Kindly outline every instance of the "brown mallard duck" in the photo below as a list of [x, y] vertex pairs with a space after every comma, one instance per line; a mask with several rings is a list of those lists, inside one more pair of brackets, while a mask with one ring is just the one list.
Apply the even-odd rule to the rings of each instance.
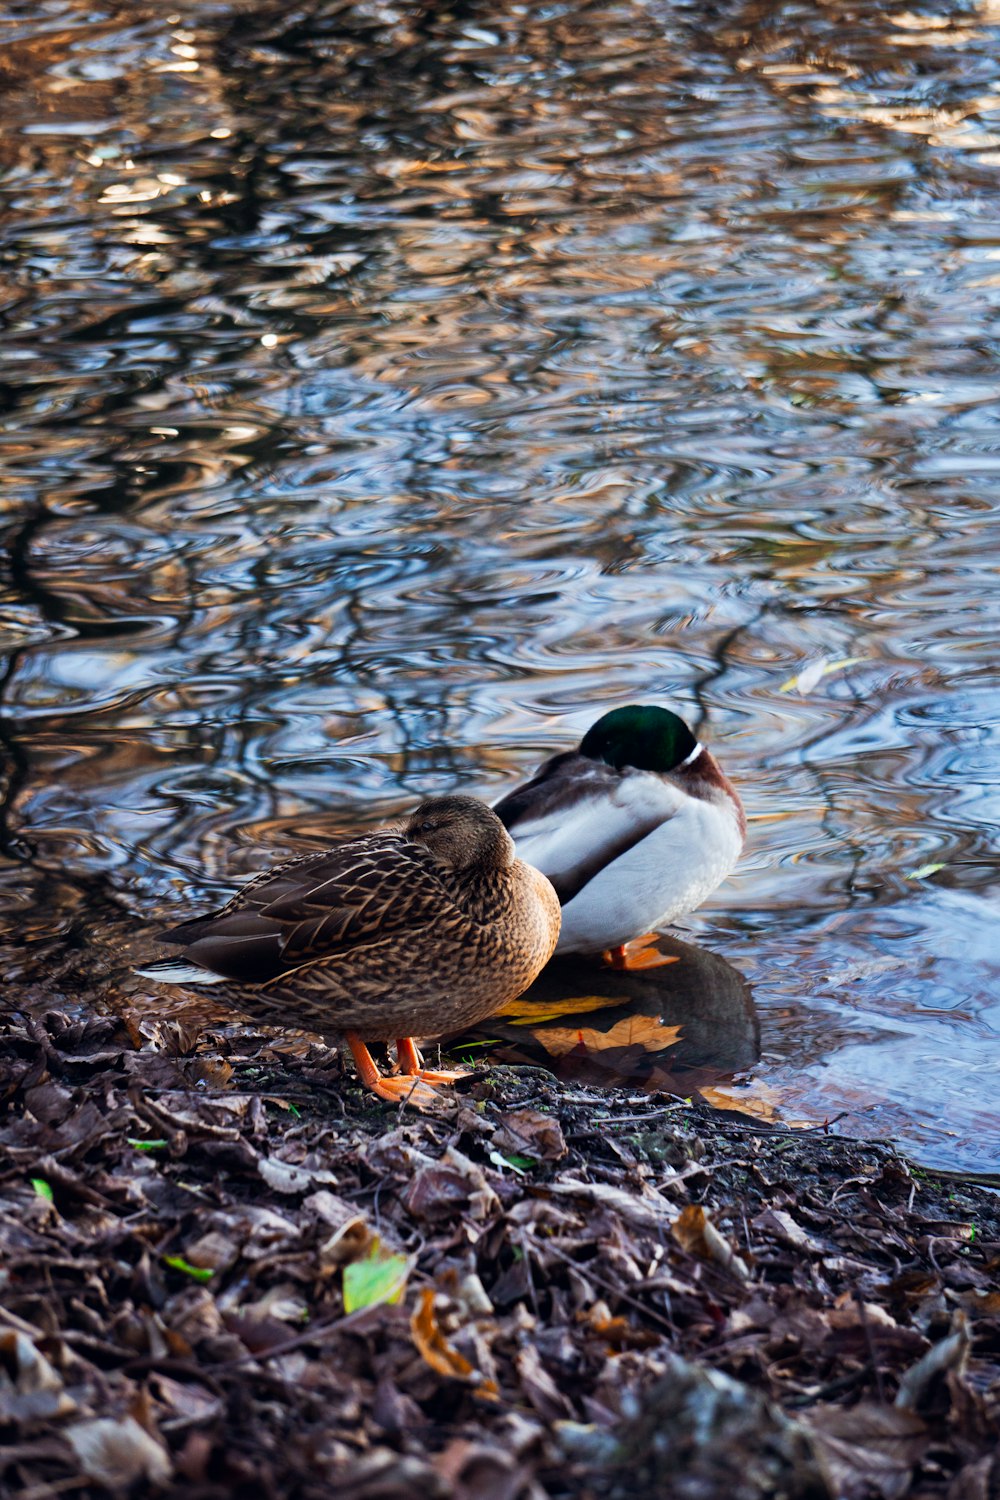
[[[148, 978], [189, 986], [213, 985], [241, 1011], [267, 1024], [299, 1027], [348, 1042], [362, 1081], [383, 1099], [430, 1098], [430, 1085], [462, 1075], [424, 1071], [411, 1037], [441, 1035], [484, 1019], [526, 990], [551, 956], [560, 930], [560, 903], [547, 877], [515, 857], [513, 841], [491, 808], [472, 797], [449, 796], [424, 800], [403, 824], [347, 840], [328, 850], [288, 860], [252, 879], [219, 911], [181, 923], [162, 938], [183, 948], [180, 958], [153, 964], [139, 972]], [[396, 1040], [399, 1076], [382, 1077], [365, 1044]]]

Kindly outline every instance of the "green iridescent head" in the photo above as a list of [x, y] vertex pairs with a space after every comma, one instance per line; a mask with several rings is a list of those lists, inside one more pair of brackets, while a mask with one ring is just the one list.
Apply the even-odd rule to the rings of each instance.
[[580, 752], [592, 759], [602, 761], [618, 769], [627, 767], [663, 773], [675, 770], [696, 751], [698, 743], [685, 722], [671, 711], [655, 706], [630, 705], [608, 712], [592, 726], [581, 742]]

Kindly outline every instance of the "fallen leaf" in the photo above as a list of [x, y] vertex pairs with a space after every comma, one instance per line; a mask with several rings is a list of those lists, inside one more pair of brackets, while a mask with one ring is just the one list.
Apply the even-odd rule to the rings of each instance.
[[613, 1210], [625, 1218], [645, 1227], [660, 1229], [673, 1223], [674, 1209], [659, 1195], [640, 1196], [637, 1191], [628, 1191], [603, 1183], [589, 1183], [564, 1177], [561, 1181], [546, 1184], [546, 1193], [577, 1196]]
[[636, 1015], [623, 1018], [606, 1031], [600, 1031], [593, 1028], [541, 1028], [536, 1033], [537, 1040], [552, 1056], [565, 1056], [579, 1046], [591, 1052], [640, 1046], [646, 1053], [665, 1050], [676, 1043], [682, 1029], [678, 1026], [665, 1026], [658, 1017]]
[[715, 1109], [735, 1111], [768, 1122], [780, 1120], [788, 1127], [808, 1127], [814, 1125], [816, 1121], [784, 1118], [780, 1113], [780, 1096], [778, 1091], [755, 1079], [750, 1086], [728, 1088], [723, 1086], [703, 1086], [698, 1089], [698, 1096]]
[[683, 1249], [698, 1258], [718, 1265], [734, 1274], [742, 1281], [749, 1278], [749, 1268], [714, 1226], [701, 1205], [691, 1204], [684, 1208], [673, 1224], [673, 1234]]
[[[186, 1247], [186, 1265], [193, 1269], [216, 1271], [222, 1269], [229, 1269], [239, 1257], [239, 1246], [235, 1241], [219, 1231], [211, 1230]], [[176, 1269], [184, 1269], [184, 1266], [177, 1266]]]
[[534, 1409], [547, 1421], [573, 1418], [575, 1414], [572, 1405], [559, 1389], [552, 1377], [543, 1365], [537, 1349], [528, 1342], [516, 1353], [514, 1363], [524, 1392]]
[[824, 656], [819, 658], [811, 663], [801, 671], [788, 679], [781, 685], [780, 692], [786, 693], [796, 689], [801, 696], [808, 694], [824, 677], [849, 666], [862, 662], [865, 658], [857, 656], [832, 660]]
[[898, 1500], [909, 1491], [912, 1469], [926, 1447], [929, 1439], [923, 1422], [912, 1412], [871, 1402], [861, 1403], [848, 1409], [836, 1406], [816, 1406], [800, 1418], [817, 1444], [821, 1458], [828, 1473], [832, 1492], [841, 1500], [861, 1500], [875, 1490], [887, 1500]]
[[256, 1164], [260, 1175], [268, 1185], [277, 1192], [290, 1195], [305, 1191], [314, 1183], [314, 1174], [307, 1170], [285, 1162], [275, 1157], [260, 1157]]
[[66, 1429], [65, 1434], [83, 1471], [88, 1477], [112, 1490], [120, 1490], [142, 1479], [154, 1484], [162, 1484], [171, 1478], [172, 1467], [165, 1448], [147, 1433], [132, 1416], [119, 1418], [101, 1418], [76, 1424]]
[[575, 996], [561, 1001], [554, 1001], [546, 1005], [526, 1006], [523, 998], [509, 1003], [494, 1015], [504, 1018], [512, 1025], [534, 1026], [569, 1015], [581, 1015], [597, 1010], [612, 1007], [619, 1002], [604, 996]]
[[64, 1389], [63, 1380], [48, 1359], [39, 1351], [31, 1338], [20, 1330], [3, 1330], [0, 1334], [0, 1422], [33, 1422], [67, 1415], [77, 1410], [77, 1403]]
[[895, 1408], [909, 1410], [915, 1409], [935, 1376], [952, 1369], [962, 1370], [968, 1357], [971, 1346], [971, 1339], [965, 1313], [957, 1309], [953, 1317], [953, 1331], [924, 1354], [922, 1358], [903, 1375], [895, 1400]]
[[409, 1211], [417, 1217], [433, 1220], [448, 1217], [457, 1210], [464, 1209], [474, 1221], [491, 1217], [499, 1207], [497, 1196], [485, 1177], [481, 1168], [453, 1146], [449, 1146], [439, 1162], [429, 1161], [416, 1171], [404, 1195], [404, 1201]]
[[498, 1399], [499, 1393], [495, 1382], [482, 1376], [463, 1355], [448, 1342], [435, 1317], [435, 1291], [426, 1287], [421, 1292], [419, 1304], [411, 1319], [411, 1332], [415, 1345], [428, 1365], [439, 1374], [474, 1385], [478, 1394], [492, 1400]]
[[324, 1269], [334, 1269], [364, 1257], [372, 1242], [373, 1236], [367, 1222], [354, 1205], [323, 1189], [305, 1200], [303, 1207], [311, 1211], [333, 1228], [333, 1232], [319, 1249], [320, 1260]]
[[345, 1312], [349, 1314], [360, 1309], [385, 1303], [394, 1304], [401, 1300], [413, 1262], [410, 1257], [384, 1250], [375, 1237], [366, 1256], [345, 1266], [343, 1274], [343, 1299]]
[[803, 1250], [819, 1254], [826, 1254], [830, 1248], [804, 1230], [786, 1210], [766, 1208], [751, 1221], [754, 1228], [763, 1233], [798, 1250]]
[[171, 1268], [185, 1274], [195, 1281], [203, 1283], [211, 1280], [215, 1273], [211, 1268], [193, 1265], [181, 1255], [163, 1256], [164, 1263]]
[[508, 1154], [507, 1159], [511, 1165], [531, 1165], [537, 1160], [557, 1161], [568, 1153], [559, 1121], [551, 1115], [532, 1109], [516, 1109], [503, 1114], [500, 1127], [494, 1138], [496, 1148]]
[[932, 862], [920, 866], [906, 874], [904, 878], [908, 880], [923, 880], [938, 872], [946, 867], [945, 862]]
[[506, 1156], [496, 1150], [491, 1150], [488, 1154], [488, 1160], [501, 1172], [508, 1167], [521, 1177], [525, 1176], [527, 1171], [536, 1165], [535, 1159], [530, 1157], [513, 1153]]

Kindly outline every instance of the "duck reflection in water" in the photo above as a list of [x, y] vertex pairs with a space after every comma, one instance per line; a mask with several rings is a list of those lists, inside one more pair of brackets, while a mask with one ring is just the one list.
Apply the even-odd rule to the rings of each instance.
[[556, 957], [521, 998], [447, 1044], [454, 1053], [498, 1061], [543, 1066], [563, 1080], [609, 1087], [624, 1084], [685, 1095], [753, 1067], [760, 1055], [760, 1025], [749, 984], [741, 973], [717, 954], [669, 936], [659, 936], [655, 947], [663, 963], [633, 972], [595, 964], [591, 957]]

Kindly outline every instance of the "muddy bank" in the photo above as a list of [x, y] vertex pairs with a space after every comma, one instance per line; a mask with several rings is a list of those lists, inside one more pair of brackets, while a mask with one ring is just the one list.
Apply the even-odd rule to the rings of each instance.
[[380, 1106], [318, 1048], [293, 1057], [250, 1028], [191, 1037], [176, 1022], [49, 1016], [7, 1020], [0, 1045], [0, 1430], [5, 1491], [34, 1497], [126, 1491], [208, 1500], [223, 1496], [496, 1497], [659, 1495], [710, 1496], [932, 1496], [984, 1500], [1000, 1492], [996, 1438], [1000, 1399], [1000, 1199], [987, 1188], [922, 1174], [881, 1144], [765, 1127], [663, 1095], [558, 1083], [542, 1069], [491, 1068], [470, 1079], [440, 1116]]

